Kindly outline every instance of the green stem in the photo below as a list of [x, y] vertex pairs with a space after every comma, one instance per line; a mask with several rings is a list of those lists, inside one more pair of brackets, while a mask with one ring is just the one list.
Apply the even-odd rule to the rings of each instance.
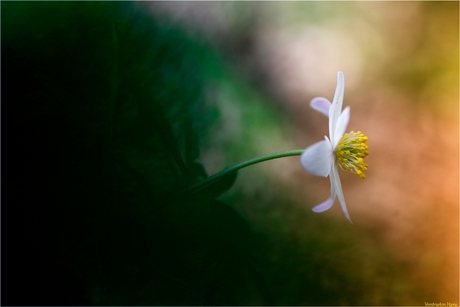
[[304, 149], [296, 149], [298, 150], [293, 150], [278, 152], [273, 153], [254, 158], [237, 164], [227, 168], [189, 187], [182, 192], [187, 193], [200, 189], [221, 178], [231, 173], [248, 166], [262, 162], [270, 160], [292, 156], [298, 156], [303, 153]]

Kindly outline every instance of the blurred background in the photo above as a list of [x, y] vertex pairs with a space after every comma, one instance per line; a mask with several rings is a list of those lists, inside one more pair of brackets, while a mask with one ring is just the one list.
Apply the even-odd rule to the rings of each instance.
[[[18, 132], [28, 136], [19, 149], [5, 151], [3, 166], [7, 157], [30, 161], [32, 143], [47, 147], [38, 168], [35, 160], [21, 170], [7, 168], [2, 184], [5, 195], [20, 204], [37, 201], [45, 195], [34, 179], [24, 184], [23, 173], [49, 174], [48, 150], [62, 164], [53, 165], [50, 180], [63, 192], [52, 201], [64, 205], [69, 200], [69, 209], [46, 207], [51, 225], [41, 236], [47, 243], [50, 233], [53, 241], [47, 248], [64, 263], [69, 280], [81, 286], [72, 303], [106, 305], [423, 305], [427, 302], [459, 303], [459, 108], [459, 2], [138, 2], [126, 4], [50, 4], [39, 6], [2, 4], [2, 77], [3, 99], [2, 132], [12, 144], [18, 142]], [[352, 224], [346, 220], [337, 202], [330, 211], [316, 215], [310, 208], [329, 197], [329, 179], [306, 174], [297, 156], [266, 162], [239, 171], [237, 178], [205, 197], [220, 209], [201, 209], [205, 198], [169, 202], [170, 196], [191, 182], [247, 159], [277, 151], [305, 148], [327, 135], [327, 118], [309, 108], [310, 99], [320, 96], [333, 100], [338, 70], [346, 76], [344, 106], [351, 106], [349, 130], [362, 131], [370, 138], [367, 179], [339, 170]], [[34, 204], [29, 219], [12, 203], [10, 225], [2, 220], [2, 250], [30, 244], [43, 246], [28, 234], [41, 226], [33, 217], [44, 212]], [[19, 293], [26, 288], [12, 268], [2, 280], [2, 292]], [[42, 276], [42, 258], [33, 262], [23, 273]], [[36, 303], [11, 294], [3, 303], [8, 305]], [[2, 265], [30, 250], [24, 247], [15, 253], [2, 255]], [[33, 196], [23, 202], [16, 200], [29, 185], [35, 186]], [[47, 295], [42, 302], [67, 303], [53, 294]], [[53, 127], [48, 124], [53, 112], [61, 114]], [[45, 145], [41, 141], [45, 132], [56, 136]], [[30, 128], [45, 125], [36, 136], [29, 136]], [[55, 133], [64, 124], [73, 133]], [[71, 189], [61, 180], [71, 176]], [[48, 107], [33, 102], [37, 95]], [[16, 116], [4, 122], [9, 110]], [[13, 221], [24, 223], [23, 233]], [[79, 73], [81, 63], [91, 68]], [[128, 213], [131, 223], [121, 222]], [[151, 145], [140, 148], [135, 142]], [[28, 45], [40, 52], [29, 52]]]

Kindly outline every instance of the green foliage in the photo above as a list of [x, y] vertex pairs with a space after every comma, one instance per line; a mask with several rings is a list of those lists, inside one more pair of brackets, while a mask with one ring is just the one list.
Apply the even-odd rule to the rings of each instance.
[[[8, 186], [3, 207], [8, 220], [4, 225], [7, 232], [4, 259], [10, 263], [26, 263], [19, 271], [4, 270], [6, 284], [2, 304], [27, 304], [168, 305], [239, 304], [233, 293], [240, 291], [245, 280], [251, 280], [250, 232], [244, 221], [233, 209], [213, 199], [233, 185], [235, 173], [191, 195], [179, 195], [186, 186], [207, 176], [202, 165], [197, 162], [200, 140], [213, 125], [213, 112], [203, 102], [208, 80], [220, 73], [220, 63], [209, 47], [191, 39], [177, 29], [158, 26], [152, 18], [136, 10], [134, 5], [123, 3], [79, 2], [7, 2], [2, 4], [3, 111], [9, 115], [4, 122], [7, 146], [4, 155], [12, 163], [5, 171]], [[21, 283], [21, 275], [29, 275], [28, 284]], [[42, 256], [24, 257], [38, 253]]]

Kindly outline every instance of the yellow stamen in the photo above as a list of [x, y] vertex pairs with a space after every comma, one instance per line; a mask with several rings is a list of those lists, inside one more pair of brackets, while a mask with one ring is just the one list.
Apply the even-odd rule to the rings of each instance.
[[364, 173], [368, 169], [368, 165], [364, 163], [364, 159], [368, 154], [368, 146], [365, 144], [368, 139], [361, 131], [355, 132], [353, 131], [349, 133], [345, 133], [341, 140], [339, 142], [335, 152], [338, 162], [342, 169], [353, 172], [359, 176], [363, 179], [366, 177]]

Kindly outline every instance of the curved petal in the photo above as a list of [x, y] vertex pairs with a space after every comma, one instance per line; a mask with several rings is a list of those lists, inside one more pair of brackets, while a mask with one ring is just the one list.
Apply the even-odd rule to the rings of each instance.
[[346, 218], [352, 223], [352, 222], [347, 209], [346, 204], [343, 193], [337, 167], [335, 164], [331, 172], [330, 176], [331, 180], [331, 191], [333, 185], [334, 189], [336, 194], [337, 192], [337, 199], [338, 197], [343, 212]]
[[331, 199], [335, 200], [337, 193], [336, 194], [336, 189], [335, 178], [333, 174], [333, 170], [335, 166], [335, 161], [331, 166], [330, 177], [329, 175], [330, 183], [330, 189]]
[[333, 137], [331, 140], [334, 150], [340, 140], [343, 136], [347, 128], [349, 122], [350, 114], [350, 108], [348, 105], [343, 111], [338, 120], [335, 129]]
[[332, 206], [334, 202], [334, 199], [330, 198], [327, 199], [327, 200], [316, 206], [312, 208], [313, 213], [314, 212], [319, 213], [329, 210]]
[[344, 95], [344, 78], [343, 74], [340, 70], [337, 75], [337, 84], [336, 89], [332, 103], [332, 105], [329, 111], [329, 135], [332, 141], [334, 138], [334, 134], [337, 123], [342, 110], [343, 99]]
[[316, 143], [306, 148], [302, 154], [300, 159], [301, 163], [305, 170], [314, 175], [319, 176], [327, 177], [331, 171], [331, 167], [333, 163], [333, 156], [332, 147], [330, 141], [325, 136], [325, 140]]
[[329, 117], [329, 112], [331, 104], [331, 102], [327, 99], [323, 97], [315, 97], [317, 98], [313, 98], [310, 103], [310, 107], [316, 111], [317, 111], [323, 114], [328, 117]]

